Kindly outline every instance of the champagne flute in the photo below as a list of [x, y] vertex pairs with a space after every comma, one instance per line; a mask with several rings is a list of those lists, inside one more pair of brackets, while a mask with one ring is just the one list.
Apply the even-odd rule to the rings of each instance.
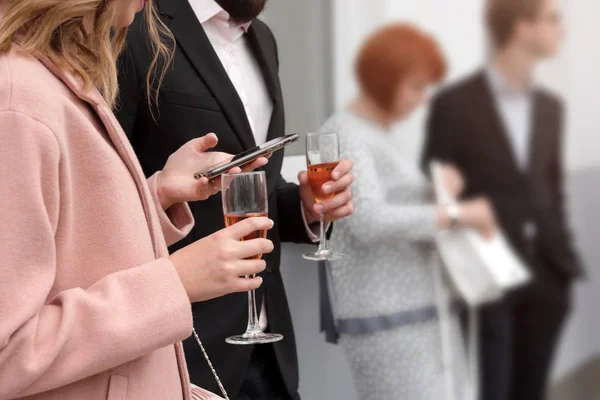
[[[268, 198], [265, 171], [222, 175], [222, 199], [225, 224], [228, 227], [247, 218], [268, 216]], [[270, 333], [265, 333], [260, 329], [256, 301], [255, 291], [248, 292], [248, 322], [245, 334], [230, 337], [225, 340], [228, 344], [244, 345], [270, 343], [279, 341], [283, 339], [282, 335]], [[241, 239], [241, 241], [267, 237], [267, 230], [261, 230], [252, 233]], [[249, 259], [260, 259], [263, 255], [258, 255]]]
[[[334, 197], [337, 193], [323, 193], [322, 186], [326, 183], [332, 180], [332, 174], [334, 170], [340, 162], [339, 139], [337, 133], [308, 133], [306, 141], [306, 155], [309, 185], [316, 200], [319, 203]], [[314, 261], [333, 260], [342, 259], [342, 255], [334, 252], [329, 249], [325, 229], [325, 213], [320, 213], [320, 242], [317, 251], [303, 254], [303, 258]]]

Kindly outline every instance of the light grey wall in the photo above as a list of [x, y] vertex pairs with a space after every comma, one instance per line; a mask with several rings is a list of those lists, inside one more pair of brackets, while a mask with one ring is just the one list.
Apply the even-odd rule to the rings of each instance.
[[[554, 375], [555, 383], [561, 386], [580, 386], [580, 379], [571, 379], [569, 373], [600, 354], [600, 320], [597, 309], [600, 299], [600, 265], [600, 249], [596, 242], [600, 234], [600, 214], [596, 211], [600, 200], [600, 169], [597, 162], [598, 135], [594, 135], [598, 125], [598, 113], [594, 111], [597, 104], [596, 88], [600, 81], [594, 79], [598, 57], [592, 57], [594, 42], [586, 39], [591, 37], [596, 22], [591, 7], [599, 8], [596, 2], [575, 2], [575, 12], [569, 8], [568, 19], [572, 39], [559, 63], [571, 65], [568, 80], [564, 80], [564, 68], [540, 71], [544, 81], [557, 81], [560, 85], [550, 85], [565, 95], [570, 108], [570, 121], [568, 129], [569, 167], [567, 179], [574, 230], [585, 261], [590, 270], [588, 281], [578, 287], [575, 293], [574, 311], [568, 324], [556, 362]], [[340, 33], [338, 39], [345, 43], [352, 40], [356, 31], [362, 28], [357, 22], [366, 19], [361, 7], [372, 11], [375, 3], [352, 0], [271, 0], [263, 18], [273, 29], [279, 44], [281, 75], [285, 101], [288, 132], [296, 131], [302, 133], [315, 130], [333, 110], [333, 93], [332, 55], [340, 50], [331, 51], [330, 21], [337, 20], [350, 29]], [[300, 258], [307, 246], [285, 245], [282, 260], [282, 270], [295, 327], [300, 367], [300, 391], [304, 400], [357, 400], [347, 362], [340, 348], [325, 343], [319, 328], [317, 266]], [[283, 176], [292, 181], [304, 162], [302, 157], [286, 157]], [[595, 388], [587, 391], [593, 395], [586, 397], [560, 397], [564, 391], [559, 390], [553, 400], [585, 400], [600, 397], [600, 393]], [[286, 154], [303, 154], [303, 141]], [[586, 53], [587, 61], [572, 67], [572, 61]], [[408, 152], [416, 151], [417, 145], [411, 142], [402, 147]], [[330, 3], [339, 5], [335, 18], [331, 18]], [[448, 48], [453, 54], [462, 47]], [[344, 89], [339, 83], [337, 91]]]
[[[301, 134], [316, 130], [333, 111], [333, 89], [331, 53], [330, 47], [331, 35], [330, 0], [271, 0], [262, 18], [273, 31], [278, 43], [280, 63], [280, 75], [286, 111], [286, 132], [297, 132]], [[312, 247], [289, 244], [283, 244], [282, 271], [295, 328], [300, 370], [300, 394], [304, 400], [357, 400], [349, 368], [341, 348], [326, 343], [319, 329], [317, 264], [302, 259], [301, 254]], [[304, 138], [295, 145], [287, 149], [283, 172], [284, 179], [295, 182], [297, 172], [305, 167], [304, 154]]]
[[319, 331], [319, 320], [318, 305], [319, 301], [317, 263], [302, 260], [301, 254], [315, 247], [285, 244], [283, 248], [282, 265], [282, 272], [285, 284], [295, 329], [300, 369], [300, 394], [303, 400], [357, 400], [349, 367], [341, 347], [326, 343], [322, 335]]
[[[271, 0], [267, 5], [266, 11], [261, 17], [273, 31], [278, 43], [280, 66], [280, 74], [286, 110], [286, 129], [287, 133], [296, 132], [302, 134], [316, 130], [332, 112], [331, 65], [330, 56], [331, 30], [329, 0]], [[285, 154], [294, 155], [304, 153], [304, 142], [303, 138], [299, 142], [287, 149]]]
[[[600, 202], [600, 166], [574, 170], [567, 175], [567, 193], [569, 197], [570, 213], [577, 246], [580, 251], [583, 263], [587, 268], [587, 275], [585, 280], [577, 285], [573, 298], [573, 311], [565, 331], [555, 366], [555, 379], [558, 383], [572, 371], [576, 371], [592, 359], [600, 357], [600, 319], [598, 309], [600, 302], [600, 248], [597, 243], [600, 236], [600, 214], [597, 209]], [[593, 398], [600, 398], [599, 390]], [[578, 397], [567, 400], [580, 400]]]

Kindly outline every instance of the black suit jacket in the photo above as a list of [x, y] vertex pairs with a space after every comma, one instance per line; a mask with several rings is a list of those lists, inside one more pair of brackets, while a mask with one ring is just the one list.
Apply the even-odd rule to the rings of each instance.
[[[487, 196], [494, 205], [501, 225], [512, 244], [530, 264], [538, 275], [550, 274], [565, 282], [582, 274], [582, 269], [572, 245], [572, 239], [567, 226], [563, 190], [562, 134], [563, 110], [561, 102], [549, 93], [539, 90], [534, 91], [532, 139], [530, 150], [530, 168], [526, 171], [521, 170], [516, 161], [485, 74], [481, 72], [441, 92], [434, 100], [429, 118], [423, 156], [424, 168], [431, 158], [453, 163], [462, 171], [466, 179], [466, 197]], [[538, 230], [532, 245], [524, 227], [527, 222], [533, 223]]]
[[[177, 42], [174, 63], [167, 74], [160, 90], [158, 110], [155, 110], [156, 122], [147, 104], [145, 78], [152, 57], [142, 20], [137, 20], [130, 29], [126, 49], [119, 63], [121, 92], [117, 115], [132, 143], [146, 174], [150, 175], [163, 167], [169, 155], [191, 139], [213, 131], [219, 136], [219, 144], [215, 150], [236, 154], [253, 147], [255, 142], [243, 105], [187, 0], [160, 0], [159, 7], [161, 18], [174, 34]], [[263, 285], [257, 292], [257, 304], [261, 303], [265, 291], [270, 330], [284, 335], [284, 340], [274, 345], [277, 359], [284, 381], [290, 393], [296, 393], [298, 386], [298, 368], [293, 327], [280, 270], [281, 241], [309, 243], [301, 215], [301, 205], [298, 185], [286, 183], [280, 175], [284, 152], [277, 152], [271, 158], [266, 168], [269, 196], [269, 214], [276, 226], [268, 233], [275, 246], [275, 252], [264, 257], [267, 262], [267, 269], [263, 276]], [[252, 347], [225, 344], [225, 337], [244, 332], [247, 324], [247, 294], [235, 294], [193, 305], [194, 324], [227, 390], [232, 394], [237, 393], [246, 374]], [[274, 104], [268, 139], [284, 135], [284, 108], [278, 73], [278, 57], [275, 39], [267, 26], [256, 19], [247, 33], [248, 40], [262, 70], [265, 81]], [[190, 204], [197, 223], [188, 238], [177, 245], [174, 250], [211, 234], [224, 227], [221, 200], [220, 196], [214, 196], [205, 201]], [[191, 381], [216, 393], [218, 388], [195, 341], [189, 338], [184, 344]]]

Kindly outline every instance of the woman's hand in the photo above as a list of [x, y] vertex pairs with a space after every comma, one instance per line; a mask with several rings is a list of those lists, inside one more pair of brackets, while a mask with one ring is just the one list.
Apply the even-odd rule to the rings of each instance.
[[[220, 177], [210, 182], [206, 177], [196, 180], [193, 176], [195, 172], [231, 158], [230, 154], [219, 152], [206, 152], [217, 145], [218, 139], [214, 133], [210, 133], [202, 137], [189, 141], [169, 157], [163, 169], [158, 176], [157, 186], [158, 196], [162, 207], [165, 211], [174, 204], [191, 201], [204, 200], [220, 191]], [[234, 168], [228, 172], [237, 173], [244, 171], [251, 171], [268, 163], [267, 157], [262, 157], [241, 168]]]
[[273, 226], [273, 221], [264, 217], [255, 217], [244, 220], [185, 247], [171, 255], [169, 259], [174, 265], [178, 273], [191, 302], [198, 302], [220, 297], [227, 294], [238, 292], [244, 292], [258, 288], [262, 282], [261, 277], [249, 278], [244, 277], [262, 272], [266, 266], [265, 260], [254, 260], [250, 258], [273, 251], [275, 245], [268, 239], [256, 239], [245, 241], [239, 240], [256, 231], [263, 230], [270, 230]]
[[480, 232], [485, 239], [492, 239], [498, 230], [496, 219], [493, 207], [487, 198], [479, 198], [473, 200], [465, 201], [460, 204], [461, 210], [461, 214], [459, 224], [463, 226], [472, 228]]
[[464, 179], [460, 171], [454, 165], [450, 164], [444, 164], [442, 170], [442, 175], [443, 183], [445, 187], [449, 194], [455, 198], [459, 198], [464, 189]]

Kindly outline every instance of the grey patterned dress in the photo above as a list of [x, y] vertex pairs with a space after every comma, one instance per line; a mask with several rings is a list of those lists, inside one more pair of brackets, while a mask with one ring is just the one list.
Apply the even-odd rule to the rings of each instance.
[[353, 159], [355, 180], [353, 187], [355, 213], [351, 217], [336, 223], [331, 240], [331, 247], [347, 256], [343, 260], [332, 262], [329, 267], [329, 283], [334, 316], [340, 336], [340, 341], [350, 362], [357, 390], [362, 400], [465, 400], [469, 398], [466, 358], [456, 313], [448, 313], [445, 326], [447, 345], [442, 347], [442, 326], [439, 316], [440, 307], [449, 307], [451, 297], [439, 270], [433, 242], [436, 229], [436, 212], [430, 197], [430, 186], [416, 165], [400, 158], [386, 132], [345, 110], [335, 114], [320, 130], [324, 132], [333, 131], [339, 133], [342, 157]]

